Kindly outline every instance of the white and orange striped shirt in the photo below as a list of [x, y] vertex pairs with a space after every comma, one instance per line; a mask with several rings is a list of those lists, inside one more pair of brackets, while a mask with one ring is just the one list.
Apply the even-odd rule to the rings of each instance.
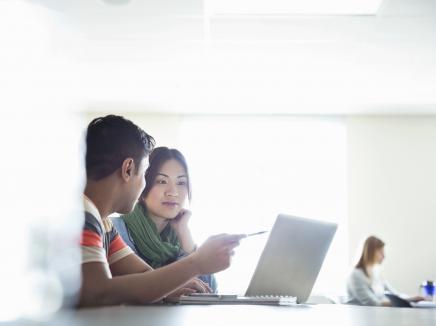
[[81, 244], [82, 252], [82, 264], [92, 262], [99, 262], [110, 265], [133, 253], [132, 249], [126, 245], [109, 218], [102, 219], [97, 208], [94, 204], [88, 197], [84, 196], [85, 222], [83, 229]]

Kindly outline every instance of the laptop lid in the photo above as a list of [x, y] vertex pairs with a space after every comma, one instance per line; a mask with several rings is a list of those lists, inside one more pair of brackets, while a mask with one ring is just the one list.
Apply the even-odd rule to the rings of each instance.
[[281, 214], [277, 218], [271, 231], [245, 295], [247, 296], [272, 295], [295, 296], [299, 304], [306, 301], [310, 294], [337, 228], [337, 224]]
[[385, 296], [388, 298], [391, 303], [393, 307], [408, 307], [408, 308], [412, 307], [411, 303], [405, 299], [402, 298], [392, 293], [385, 293]]

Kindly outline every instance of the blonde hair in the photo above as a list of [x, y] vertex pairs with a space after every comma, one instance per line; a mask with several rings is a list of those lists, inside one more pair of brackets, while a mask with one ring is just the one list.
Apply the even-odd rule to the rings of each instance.
[[362, 252], [359, 260], [355, 267], [358, 268], [362, 269], [365, 274], [365, 275], [369, 277], [367, 269], [368, 266], [374, 263], [375, 258], [375, 254], [377, 250], [384, 248], [385, 244], [382, 240], [374, 236], [370, 236], [365, 240]]

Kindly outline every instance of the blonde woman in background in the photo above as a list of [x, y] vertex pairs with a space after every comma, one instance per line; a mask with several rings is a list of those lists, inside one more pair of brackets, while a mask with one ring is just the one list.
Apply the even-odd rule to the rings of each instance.
[[[346, 303], [369, 306], [391, 306], [391, 303], [385, 295], [385, 292], [389, 292], [398, 295], [398, 294], [384, 279], [381, 274], [380, 266], [385, 258], [385, 254], [384, 250], [385, 244], [382, 240], [374, 236], [370, 236], [365, 240], [362, 252], [359, 260], [349, 277], [347, 281], [347, 289], [349, 301]], [[416, 302], [425, 299], [417, 295], [416, 297], [407, 298], [405, 299], [411, 302]]]

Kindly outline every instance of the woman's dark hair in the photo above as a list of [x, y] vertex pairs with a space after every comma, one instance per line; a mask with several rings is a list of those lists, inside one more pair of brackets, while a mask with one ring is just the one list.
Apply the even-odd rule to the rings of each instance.
[[187, 164], [186, 160], [182, 153], [176, 149], [165, 147], [156, 147], [152, 152], [149, 157], [149, 166], [145, 174], [146, 185], [140, 197], [143, 200], [148, 194], [153, 186], [155, 179], [161, 168], [163, 164], [169, 160], [173, 159], [179, 162], [185, 170], [187, 177], [188, 197], [190, 201], [192, 195], [190, 178]]
[[142, 159], [148, 155], [153, 149], [155, 144], [155, 140], [143, 130], [131, 121], [120, 116], [112, 115], [107, 116], [94, 119], [89, 123], [86, 136], [86, 166], [87, 178], [94, 180], [99, 180], [108, 176], [122, 166], [123, 161], [127, 158], [131, 158], [135, 161], [136, 173]]
[[385, 244], [382, 240], [374, 236], [370, 236], [365, 240], [364, 244], [360, 259], [355, 267], [358, 268], [362, 269], [365, 274], [365, 275], [369, 276], [368, 273], [367, 268], [370, 264], [374, 263], [375, 255], [376, 251], [380, 249], [384, 248]]

